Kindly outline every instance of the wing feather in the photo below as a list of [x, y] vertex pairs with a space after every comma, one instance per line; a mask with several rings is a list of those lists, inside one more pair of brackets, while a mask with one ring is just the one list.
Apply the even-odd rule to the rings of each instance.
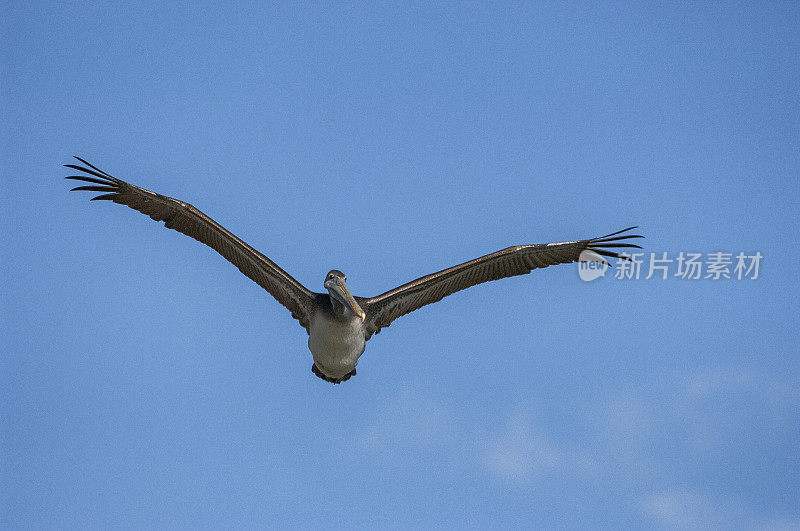
[[86, 166], [68, 164], [64, 166], [86, 173], [86, 175], [73, 175], [65, 178], [92, 183], [91, 185], [72, 188], [79, 191], [110, 192], [92, 198], [91, 200], [108, 200], [128, 206], [148, 216], [156, 221], [163, 221], [166, 227], [182, 233], [209, 246], [238, 268], [244, 274], [261, 286], [290, 311], [303, 327], [308, 331], [315, 295], [268, 258], [231, 233], [192, 205], [133, 185], [107, 174], [79, 157], [74, 157]]
[[375, 297], [359, 301], [367, 315], [367, 331], [368, 337], [389, 325], [392, 321], [425, 305], [434, 303], [451, 294], [481, 283], [529, 273], [534, 269], [578, 261], [581, 252], [588, 250], [602, 256], [626, 259], [625, 255], [609, 249], [642, 248], [637, 245], [622, 241], [643, 236], [632, 234], [623, 234], [637, 227], [631, 227], [600, 237], [576, 241], [544, 244], [513, 246], [415, 280]]

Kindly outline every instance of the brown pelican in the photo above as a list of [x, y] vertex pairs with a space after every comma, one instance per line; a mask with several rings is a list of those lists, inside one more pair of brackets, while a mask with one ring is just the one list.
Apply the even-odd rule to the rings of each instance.
[[92, 183], [72, 189], [104, 193], [91, 200], [108, 200], [128, 206], [214, 249], [286, 307], [309, 335], [308, 346], [313, 355], [312, 373], [333, 384], [347, 380], [356, 373], [356, 365], [365, 348], [366, 341], [397, 318], [463, 289], [485, 282], [528, 273], [533, 269], [578, 261], [580, 253], [587, 250], [606, 257], [626, 258], [610, 249], [640, 247], [622, 240], [642, 237], [626, 232], [637, 227], [631, 227], [601, 237], [558, 243], [513, 246], [423, 277], [371, 298], [354, 297], [347, 286], [345, 274], [338, 270], [330, 270], [323, 283], [327, 293], [316, 293], [309, 290], [273, 262], [190, 204], [143, 189], [111, 176], [80, 158], [74, 157], [86, 166], [68, 164], [64, 166], [84, 173], [65, 178]]

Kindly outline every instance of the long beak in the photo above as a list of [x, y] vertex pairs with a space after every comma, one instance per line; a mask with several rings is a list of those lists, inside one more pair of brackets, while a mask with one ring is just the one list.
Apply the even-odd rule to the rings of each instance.
[[326, 281], [324, 286], [337, 295], [337, 298], [363, 320], [365, 320], [365, 314], [354, 298], [343, 280], [337, 279], [334, 281]]

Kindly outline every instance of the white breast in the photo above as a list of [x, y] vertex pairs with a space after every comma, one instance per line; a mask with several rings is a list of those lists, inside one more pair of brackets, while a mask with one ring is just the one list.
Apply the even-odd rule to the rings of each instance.
[[334, 378], [340, 378], [348, 374], [356, 367], [358, 359], [365, 349], [365, 338], [363, 321], [355, 316], [345, 321], [337, 321], [324, 312], [318, 312], [311, 318], [308, 345], [313, 355], [315, 363], [327, 376]]

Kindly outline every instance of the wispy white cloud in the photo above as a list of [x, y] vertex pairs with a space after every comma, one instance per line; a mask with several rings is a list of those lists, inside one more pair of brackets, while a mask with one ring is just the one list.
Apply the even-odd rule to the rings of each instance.
[[653, 494], [644, 498], [639, 505], [643, 514], [654, 523], [666, 529], [686, 530], [705, 529], [744, 529], [756, 531], [776, 531], [800, 529], [800, 520], [792, 517], [774, 517], [758, 515], [737, 501], [720, 501], [695, 490], [687, 489], [676, 489]]
[[[662, 408], [645, 399], [611, 399], [599, 409], [598, 424], [606, 440], [610, 441], [604, 461], [615, 463], [617, 471], [629, 463], [643, 485], [659, 484], [663, 475], [657, 471], [668, 471], [673, 467], [664, 458], [647, 449], [659, 447], [658, 438], [668, 438], [679, 451], [690, 451], [697, 457], [703, 457], [704, 466], [722, 467], [741, 462], [740, 452], [756, 450], [763, 453], [751, 457], [764, 460], [764, 452], [779, 447], [800, 416], [800, 390], [786, 378], [741, 367], [730, 366], [692, 375], [674, 388], [674, 392], [661, 400]], [[652, 522], [668, 529], [800, 529], [800, 521], [793, 515], [774, 514], [766, 507], [751, 504], [747, 498], [722, 498], [709, 494], [707, 487], [701, 484], [694, 488], [674, 487], [654, 492], [640, 500], [640, 512]], [[656, 445], [636, 444], [649, 439]]]
[[655, 420], [653, 412], [644, 400], [631, 397], [616, 396], [608, 400], [597, 408], [595, 414], [596, 421], [602, 431], [602, 435], [616, 448], [629, 451], [640, 446], [652, 431]]
[[649, 524], [671, 529], [741, 528], [752, 529], [800, 529], [800, 522], [792, 515], [772, 514], [768, 508], [751, 506], [747, 499], [714, 497], [701, 483], [694, 488], [672, 487], [663, 478], [670, 477], [681, 486], [681, 473], [657, 450], [668, 440], [676, 452], [690, 451], [709, 458], [712, 466], [723, 466], [730, 449], [737, 449], [740, 441], [765, 436], [758, 422], [770, 422], [779, 429], [785, 428], [797, 414], [800, 397], [794, 387], [777, 378], [768, 378], [751, 371], [727, 369], [693, 376], [675, 384], [670, 392], [655, 399], [646, 393], [614, 395], [589, 411], [596, 430], [590, 442], [564, 443], [536, 425], [531, 414], [524, 406], [513, 409], [496, 422], [473, 424], [479, 419], [437, 395], [410, 387], [376, 405], [375, 415], [355, 436], [357, 445], [369, 452], [391, 452], [404, 461], [404, 452], [435, 451], [452, 471], [479, 470], [508, 486], [525, 488], [556, 479], [600, 479], [624, 496], [633, 493], [634, 500], [644, 492], [651, 493], [637, 501], [639, 513]]
[[716, 395], [734, 392], [745, 392], [756, 393], [764, 398], [766, 402], [776, 405], [788, 403], [796, 405], [800, 404], [800, 389], [795, 385], [784, 380], [779, 376], [762, 374], [756, 371], [742, 368], [727, 368], [716, 371], [697, 374], [688, 379], [683, 396], [684, 403]]
[[653, 449], [665, 432], [664, 428], [670, 421], [669, 414], [665, 415], [663, 408], [659, 409], [653, 402], [642, 397], [624, 393], [620, 393], [605, 400], [598, 400], [596, 405], [589, 408], [591, 416], [590, 422], [594, 429], [591, 448], [602, 468], [602, 473], [610, 483], [631, 488], [635, 485], [644, 486], [661, 476], [671, 465], [663, 460]]
[[751, 526], [752, 531], [796, 531], [800, 529], [800, 518], [782, 517], [776, 517], [759, 522]]
[[360, 434], [359, 441], [362, 447], [373, 450], [415, 447], [421, 447], [445, 443], [454, 437], [457, 422], [455, 413], [451, 407], [433, 397], [422, 394], [417, 390], [405, 389], [381, 405], [373, 422]]
[[541, 476], [569, 472], [587, 473], [595, 468], [595, 462], [592, 458], [569, 452], [554, 443], [542, 433], [536, 431], [529, 415], [521, 411], [512, 414], [497, 434], [488, 438], [484, 443], [481, 452], [482, 461], [487, 471], [493, 476], [502, 480], [520, 483], [527, 483]]
[[659, 525], [669, 529], [727, 529], [741, 526], [741, 520], [743, 513], [741, 507], [730, 503], [720, 503], [696, 491], [680, 489], [662, 492], [648, 496], [641, 501], [640, 507], [643, 514]]
[[777, 375], [767, 375], [741, 368], [726, 368], [715, 371], [694, 375], [687, 380], [681, 393], [675, 402], [674, 413], [687, 425], [692, 443], [701, 448], [711, 448], [723, 441], [728, 441], [743, 437], [763, 437], [765, 433], [790, 425], [800, 409], [800, 388]]

